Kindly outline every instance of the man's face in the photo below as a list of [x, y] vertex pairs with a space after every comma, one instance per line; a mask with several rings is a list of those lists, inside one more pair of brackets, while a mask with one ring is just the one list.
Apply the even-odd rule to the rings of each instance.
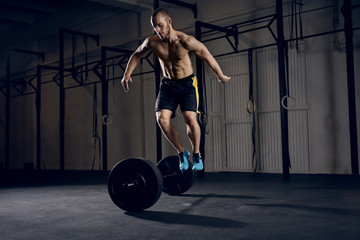
[[154, 30], [160, 38], [161, 39], [163, 40], [168, 38], [169, 36], [170, 31], [171, 19], [168, 17], [163, 16], [162, 14], [159, 14], [153, 18], [152, 21], [152, 25], [154, 29]]

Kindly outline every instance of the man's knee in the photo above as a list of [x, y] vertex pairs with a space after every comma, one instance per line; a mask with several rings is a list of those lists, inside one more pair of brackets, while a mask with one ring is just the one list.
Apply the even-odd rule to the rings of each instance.
[[164, 111], [160, 111], [156, 112], [156, 117], [157, 123], [161, 126], [165, 126], [170, 123], [171, 113], [163, 112]]
[[197, 118], [196, 117], [196, 113], [194, 112], [184, 112], [184, 114], [183, 114], [186, 125], [191, 126], [196, 126], [194, 127], [198, 126]]

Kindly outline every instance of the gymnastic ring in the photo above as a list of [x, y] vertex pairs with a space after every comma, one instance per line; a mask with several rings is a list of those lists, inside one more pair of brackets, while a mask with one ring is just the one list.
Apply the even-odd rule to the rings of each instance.
[[296, 102], [295, 98], [287, 95], [286, 95], [282, 98], [281, 103], [282, 107], [287, 110], [290, 110], [294, 108], [290, 108], [284, 105], [286, 104], [284, 102], [286, 98], [289, 98], [293, 100], [295, 104]]
[[112, 124], [113, 120], [113, 117], [110, 115], [103, 115], [101, 119], [102, 119], [102, 124], [107, 126], [111, 124]]
[[[249, 99], [247, 103], [247, 111], [249, 114], [253, 114], [256, 110], [256, 105], [254, 103], [252, 99]], [[251, 110], [251, 102], [253, 104], [253, 108]]]

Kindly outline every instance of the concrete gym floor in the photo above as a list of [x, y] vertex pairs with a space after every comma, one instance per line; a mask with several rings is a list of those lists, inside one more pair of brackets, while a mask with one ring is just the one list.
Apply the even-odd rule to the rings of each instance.
[[8, 240], [17, 239], [69, 239], [73, 240], [84, 239], [243, 239], [360, 239], [360, 178], [355, 176], [311, 175], [291, 175], [290, 181], [284, 181], [281, 175], [260, 174], [255, 177], [245, 173], [209, 173], [203, 178], [197, 178], [193, 187], [181, 196], [171, 196], [163, 194], [155, 205], [143, 212], [133, 213], [125, 212], [114, 205], [107, 192], [107, 175], [102, 173], [80, 172], [55, 172], [47, 171], [39, 174], [22, 172], [10, 173], [0, 173], [0, 239]]

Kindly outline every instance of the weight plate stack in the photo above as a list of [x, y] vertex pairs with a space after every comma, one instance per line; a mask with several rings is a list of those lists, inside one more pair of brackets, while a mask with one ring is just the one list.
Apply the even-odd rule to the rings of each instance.
[[137, 211], [142, 211], [150, 207], [156, 203], [162, 193], [163, 185], [163, 178], [158, 168], [151, 161], [139, 158], [128, 158], [117, 163], [110, 172], [108, 179], [108, 192], [113, 202], [120, 208], [126, 211], [132, 212]]
[[179, 167], [179, 158], [177, 155], [174, 155], [163, 158], [157, 165], [157, 166], [161, 173], [163, 177], [163, 192], [164, 192], [170, 195], [179, 195], [185, 192], [191, 188], [194, 182], [194, 175], [192, 169], [192, 164], [189, 160], [189, 168], [185, 171], [181, 171]]

